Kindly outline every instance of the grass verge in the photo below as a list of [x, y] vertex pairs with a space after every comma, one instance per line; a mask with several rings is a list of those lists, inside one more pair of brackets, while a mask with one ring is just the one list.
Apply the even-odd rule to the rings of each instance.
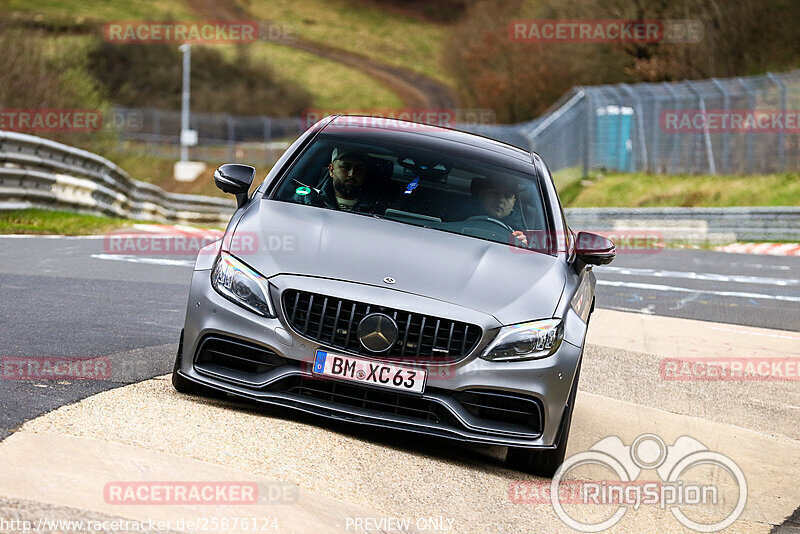
[[796, 173], [744, 176], [674, 175], [656, 175], [640, 173], [595, 174], [586, 179], [576, 179], [567, 175], [555, 180], [564, 207], [736, 207], [759, 206], [800, 206], [800, 174]]
[[[441, 63], [442, 50], [450, 29], [449, 25], [422, 20], [396, 11], [389, 13], [378, 5], [347, 0], [251, 0], [244, 9], [248, 14], [237, 18], [268, 22], [285, 34], [364, 55], [390, 65], [402, 67], [428, 76], [452, 87], [454, 82]], [[130, 3], [94, 0], [8, 0], [5, 4], [0, 1], [0, 11], [5, 15], [64, 25], [100, 23], [119, 21], [214, 19], [211, 15], [205, 17], [186, 0], [146, 0]], [[316, 106], [359, 107], [399, 107], [391, 104], [394, 94], [370, 78], [365, 87], [359, 76], [340, 77], [338, 71], [310, 65], [315, 69], [326, 71], [324, 76], [295, 75], [281, 67], [287, 65], [309, 66], [309, 61], [288, 47], [274, 48], [264, 41], [247, 45], [255, 52], [262, 48], [273, 48], [266, 53], [271, 57], [277, 77], [291, 82], [294, 77], [309, 78], [298, 82], [314, 96]], [[362, 102], [356, 98], [336, 99], [336, 90], [324, 88], [335, 79], [339, 85], [347, 83], [358, 92], [368, 94], [379, 103]], [[210, 13], [215, 12], [214, 1], [206, 2]], [[103, 38], [98, 30], [97, 38]]]
[[135, 220], [83, 214], [64, 211], [54, 211], [41, 209], [18, 210], [0, 211], [0, 234], [51, 234], [74, 235], [100, 234], [116, 229], [125, 227], [135, 223], [152, 223], [152, 221]]
[[250, 52], [254, 62], [264, 62], [272, 67], [277, 77], [282, 81], [300, 86], [311, 94], [316, 107], [323, 108], [391, 109], [403, 107], [399, 97], [375, 79], [360, 71], [306, 52], [285, 46], [269, 43], [261, 43], [251, 48]]
[[285, 27], [296, 36], [353, 52], [362, 54], [389, 64], [407, 68], [452, 86], [453, 82], [441, 66], [440, 60], [445, 39], [449, 29], [446, 25], [424, 21], [397, 13], [389, 14], [379, 6], [363, 2], [357, 3], [347, 0], [254, 0], [249, 3], [251, 16], [260, 20], [268, 20]]

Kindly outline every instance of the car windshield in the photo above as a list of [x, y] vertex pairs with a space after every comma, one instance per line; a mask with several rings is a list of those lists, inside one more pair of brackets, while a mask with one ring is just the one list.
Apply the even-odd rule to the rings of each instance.
[[[531, 163], [530, 174], [501, 166], [502, 160], [495, 153], [473, 147], [445, 152], [403, 142], [321, 135], [305, 151], [278, 186], [272, 199], [356, 214], [390, 219], [404, 223], [516, 246], [527, 246], [526, 232], [547, 230], [547, 219], [541, 192]], [[513, 161], [514, 166], [523, 167], [519, 159]]]

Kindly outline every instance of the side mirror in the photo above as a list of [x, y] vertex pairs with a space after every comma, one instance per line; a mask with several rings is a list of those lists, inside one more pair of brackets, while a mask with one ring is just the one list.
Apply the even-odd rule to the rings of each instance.
[[214, 174], [215, 185], [224, 192], [234, 194], [237, 201], [237, 208], [241, 207], [246, 203], [249, 190], [254, 180], [256, 171], [254, 167], [240, 164], [224, 164], [217, 169]]
[[579, 232], [576, 237], [575, 253], [578, 259], [587, 264], [599, 265], [611, 263], [615, 259], [616, 251], [614, 243], [606, 237], [600, 235], [587, 232]]

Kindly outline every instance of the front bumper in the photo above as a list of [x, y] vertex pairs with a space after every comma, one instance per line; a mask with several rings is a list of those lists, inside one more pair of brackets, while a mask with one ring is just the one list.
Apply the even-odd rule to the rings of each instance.
[[[342, 352], [306, 339], [290, 329], [280, 306], [276, 306], [279, 318], [269, 319], [258, 316], [221, 297], [211, 286], [209, 270], [194, 271], [188, 303], [179, 373], [185, 378], [207, 387], [259, 402], [293, 409], [330, 418], [383, 428], [392, 428], [473, 443], [544, 449], [552, 449], [583, 348], [564, 341], [555, 354], [543, 359], [523, 362], [488, 362], [477, 357], [501, 326], [493, 317], [471, 310], [386, 288], [308, 277], [283, 275], [271, 278], [273, 303], [280, 303], [281, 291], [291, 288], [327, 294], [448, 317], [480, 325], [484, 333], [476, 349], [467, 358], [452, 364], [389, 362], [427, 369], [428, 377], [424, 394], [390, 393], [350, 382], [322, 379], [312, 375], [310, 370], [317, 348]], [[256, 367], [249, 373], [195, 362], [204, 343], [215, 338], [239, 343], [274, 354], [274, 365]], [[463, 400], [468, 391], [490, 396], [503, 395], [525, 399], [539, 424], [528, 426], [483, 418]], [[566, 327], [586, 327], [579, 319], [571, 318]]]

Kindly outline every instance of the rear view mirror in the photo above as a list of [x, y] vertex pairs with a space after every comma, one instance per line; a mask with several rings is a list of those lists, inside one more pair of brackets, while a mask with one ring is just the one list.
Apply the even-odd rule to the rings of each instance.
[[576, 237], [576, 245], [575, 250], [577, 258], [581, 261], [587, 264], [599, 265], [611, 263], [614, 260], [616, 253], [615, 245], [611, 240], [603, 236], [597, 234], [586, 232], [579, 232]]
[[254, 167], [240, 164], [224, 164], [217, 169], [214, 174], [215, 185], [224, 192], [234, 194], [237, 201], [237, 208], [241, 207], [246, 203], [249, 190], [254, 180], [256, 171]]

